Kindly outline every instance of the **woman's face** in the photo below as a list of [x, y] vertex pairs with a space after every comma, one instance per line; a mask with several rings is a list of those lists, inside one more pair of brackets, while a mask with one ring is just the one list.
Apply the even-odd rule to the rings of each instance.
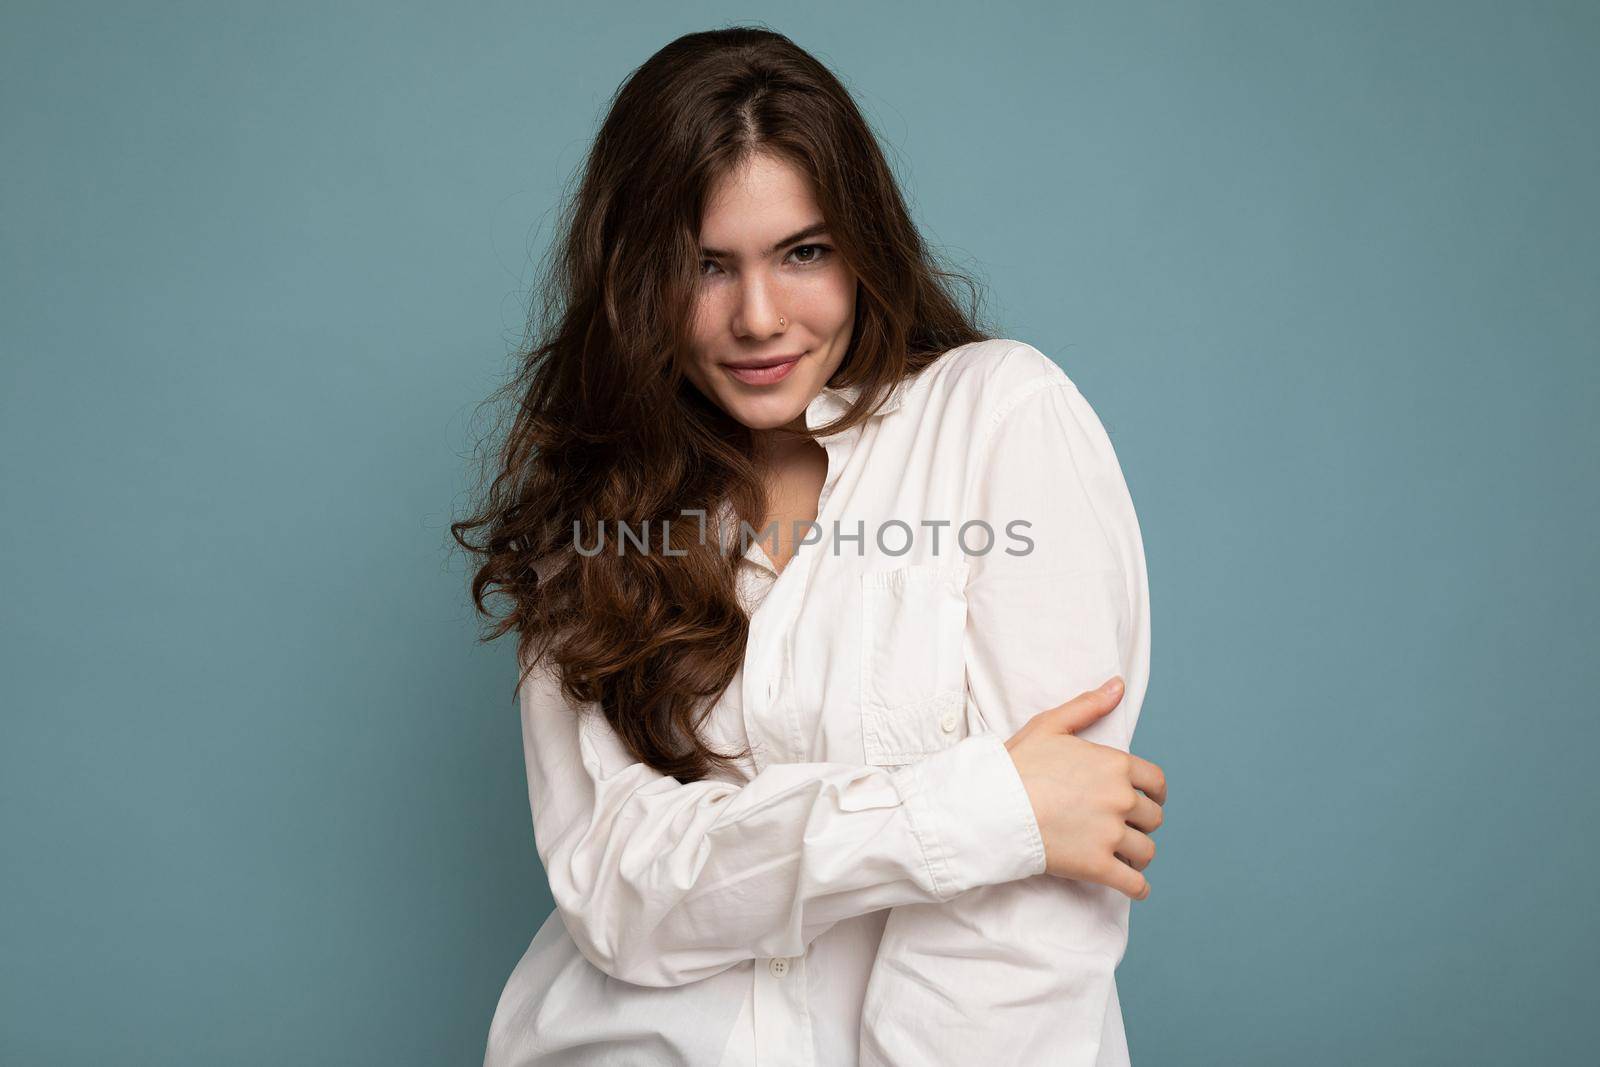
[[[807, 177], [787, 163], [767, 154], [758, 154], [711, 188], [699, 235], [701, 262], [688, 377], [705, 396], [751, 429], [804, 428], [804, 411], [838, 367], [851, 341], [857, 279], [832, 245]], [[761, 370], [747, 365], [778, 364]]]

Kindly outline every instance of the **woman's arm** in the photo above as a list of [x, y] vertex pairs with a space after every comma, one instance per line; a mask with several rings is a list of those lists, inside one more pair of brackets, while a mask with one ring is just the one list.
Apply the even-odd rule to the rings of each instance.
[[898, 905], [944, 901], [976, 886], [1018, 879], [1044, 870], [1044, 852], [1025, 789], [999, 736], [973, 736], [915, 765], [893, 769], [826, 763], [772, 764], [743, 786], [714, 779], [685, 785], [631, 758], [602, 714], [586, 706], [580, 722], [547, 668], [531, 672], [520, 690], [526, 764], [537, 849], [563, 921], [583, 954], [604, 973], [633, 984], [670, 987], [702, 979], [749, 958], [799, 955], [810, 941], [843, 919]]
[[[1011, 520], [1024, 519], [1035, 546], [1028, 555], [1010, 556], [999, 549], [970, 561], [966, 641], [969, 715], [1005, 739], [1017, 732], [1032, 713], [1121, 674], [1127, 687], [1120, 705], [1078, 733], [1084, 740], [1128, 750], [1145, 692], [1149, 667], [1148, 597], [1141, 534], [1119, 465], [1099, 419], [1069, 379], [1051, 364], [1048, 372], [1020, 390], [996, 413], [971, 495], [980, 517], [1002, 534]], [[949, 1062], [1084, 1065], [1126, 1062], [1112, 976], [1127, 942], [1128, 896], [1104, 885], [1043, 875], [974, 889], [946, 902], [897, 907], [887, 921], [864, 1003], [860, 1062], [865, 1067]]]

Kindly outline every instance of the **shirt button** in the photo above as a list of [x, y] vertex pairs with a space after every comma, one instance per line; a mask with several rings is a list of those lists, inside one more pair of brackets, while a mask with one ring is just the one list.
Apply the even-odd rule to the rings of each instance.
[[782, 978], [788, 973], [789, 967], [789, 959], [781, 957], [769, 959], [769, 971], [775, 978]]
[[940, 723], [942, 730], [948, 733], [956, 730], [958, 723], [958, 717], [954, 712], [945, 714]]

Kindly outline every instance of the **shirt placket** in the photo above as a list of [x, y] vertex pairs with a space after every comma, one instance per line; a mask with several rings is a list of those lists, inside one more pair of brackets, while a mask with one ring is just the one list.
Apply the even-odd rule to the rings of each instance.
[[774, 957], [755, 961], [754, 1009], [756, 1060], [759, 1067], [816, 1067], [807, 993], [806, 956]]
[[[831, 551], [832, 537], [828, 507], [841, 474], [861, 432], [859, 426], [818, 440], [827, 452], [828, 468], [818, 501], [817, 523], [821, 530], [821, 538], [798, 553], [775, 578], [763, 604], [752, 619], [748, 633], [742, 702], [747, 736], [751, 744], [751, 759], [757, 773], [775, 760], [798, 760], [803, 750], [802, 724], [791, 708], [782, 707], [781, 693], [787, 682], [789, 636], [810, 569], [818, 553]], [[764, 561], [757, 565], [771, 569]]]
[[[789, 635], [815, 554], [832, 549], [827, 519], [829, 504], [860, 427], [819, 440], [828, 455], [828, 467], [818, 501], [817, 520], [823, 537], [797, 554], [776, 578], [766, 600], [753, 619], [749, 633], [744, 707], [747, 733], [752, 740], [752, 759], [758, 772], [776, 758], [794, 759], [801, 750], [800, 723], [792, 707], [785, 707], [782, 694], [787, 683]], [[754, 960], [753, 997], [756, 1062], [762, 1067], [815, 1067], [805, 953], [791, 957], [772, 957]]]

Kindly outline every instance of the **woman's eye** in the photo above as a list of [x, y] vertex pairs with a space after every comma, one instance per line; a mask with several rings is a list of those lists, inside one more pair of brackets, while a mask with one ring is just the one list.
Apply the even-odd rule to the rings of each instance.
[[[800, 265], [807, 266], [815, 264], [823, 260], [833, 253], [833, 249], [830, 245], [813, 243], [797, 246], [790, 251], [789, 255], [796, 258]], [[714, 260], [710, 259], [702, 259], [700, 266], [700, 275], [705, 276], [715, 271], [721, 271], [720, 265]]]
[[826, 257], [831, 250], [830, 246], [819, 244], [810, 244], [795, 247], [791, 252], [792, 256], [809, 250], [812, 254], [806, 257], [802, 257], [801, 262], [805, 264], [815, 263]]

